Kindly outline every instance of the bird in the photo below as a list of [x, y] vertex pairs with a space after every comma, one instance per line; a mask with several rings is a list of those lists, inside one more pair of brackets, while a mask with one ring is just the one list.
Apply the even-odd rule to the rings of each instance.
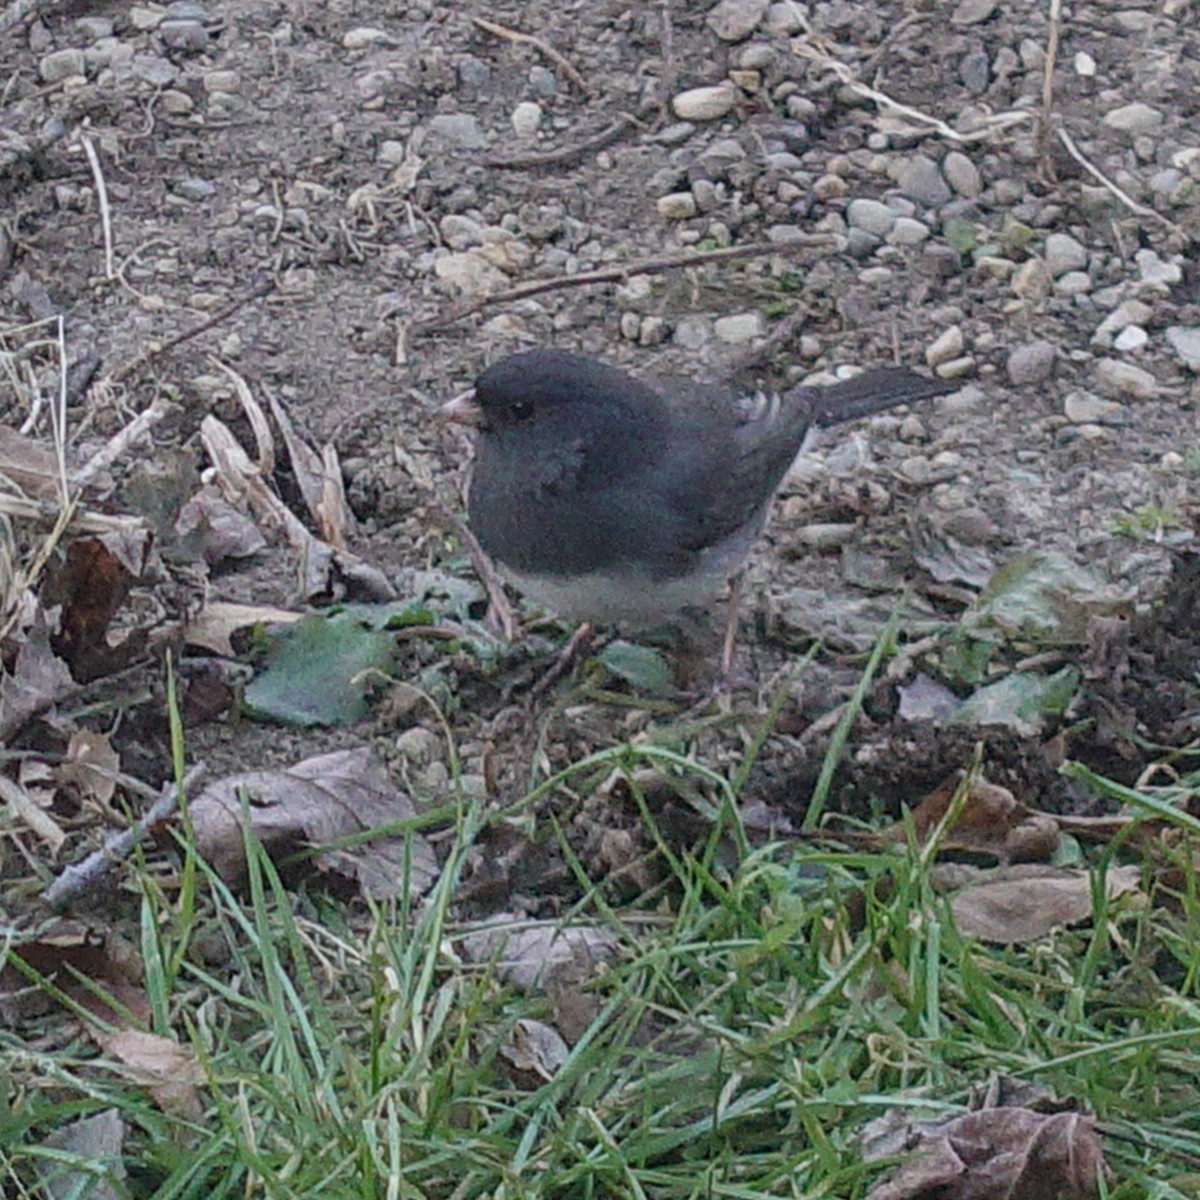
[[467, 497], [468, 526], [503, 578], [536, 605], [565, 620], [642, 630], [674, 624], [703, 611], [741, 570], [762, 530], [775, 493], [813, 426], [827, 426], [957, 390], [958, 386], [903, 367], [877, 368], [826, 387], [799, 386], [777, 394], [741, 391], [729, 384], [703, 384], [682, 378], [650, 383], [595, 358], [541, 347], [511, 355], [482, 370], [471, 389], [441, 406], [443, 417], [478, 429]]

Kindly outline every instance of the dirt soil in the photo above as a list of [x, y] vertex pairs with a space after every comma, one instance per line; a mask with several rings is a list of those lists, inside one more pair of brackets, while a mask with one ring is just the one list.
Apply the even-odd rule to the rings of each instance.
[[[537, 344], [596, 354], [640, 374], [721, 376], [739, 368], [771, 384], [898, 360], [963, 381], [957, 395], [831, 435], [793, 469], [750, 571], [742, 605], [741, 664], [751, 683], [688, 744], [716, 770], [736, 761], [781, 686], [789, 690], [745, 796], [788, 818], [803, 808], [829, 739], [819, 723], [856, 686], [866, 651], [902, 595], [900, 642], [949, 633], [997, 567], [1030, 550], [1062, 554], [1110, 590], [1117, 624], [1068, 647], [1016, 642], [1004, 662], [1080, 663], [1088, 684], [1064, 719], [1026, 735], [903, 718], [897, 688], [923, 670], [965, 695], [963, 682], [919, 655], [872, 690], [830, 803], [861, 815], [912, 800], [988, 743], [988, 771], [1034, 806], [1093, 808], [1053, 771], [1064, 753], [1131, 780], [1146, 766], [1145, 741], [1186, 747], [1196, 737], [1199, 625], [1192, 595], [1200, 319], [1200, 15], [1189, 0], [1065, 3], [1048, 107], [1043, 108], [1048, 19], [1042, 0], [848, 3], [524, 2], [104, 4], [47, 2], [0, 32], [0, 330], [61, 312], [71, 364], [70, 457], [78, 463], [158, 398], [172, 411], [87, 497], [89, 508], [123, 514], [139, 508], [130, 480], [204, 470], [199, 423], [213, 412], [254, 445], [224, 364], [283, 403], [305, 440], [336, 446], [359, 527], [351, 548], [408, 596], [429, 577], [474, 579], [453, 524], [469, 446], [433, 414], [497, 356]], [[503, 802], [587, 752], [662, 729], [674, 718], [635, 706], [619, 680], [607, 699], [561, 686], [530, 695], [563, 635], [543, 624], [496, 668], [448, 658], [438, 642], [407, 644], [398, 677], [443, 688], [468, 781]], [[182, 675], [194, 693], [187, 750], [217, 773], [277, 764], [370, 738], [419, 794], [445, 785], [439, 726], [426, 705], [384, 690], [370, 725], [296, 733], [199, 706], [213, 661], [190, 651]], [[205, 598], [290, 607], [364, 596], [344, 579], [313, 595], [279, 530], [265, 529], [268, 545], [247, 560], [165, 562], [135, 590], [169, 626]], [[124, 771], [155, 783], [169, 770], [159, 665], [91, 685], [112, 706], [145, 684], [152, 698], [128, 711], [117, 737]], [[639, 261], [760, 243], [773, 253], [531, 294], [454, 317], [486, 294]], [[273, 477], [280, 495], [303, 512], [286, 458]], [[818, 637], [822, 654], [792, 682], [787, 672]], [[8, 425], [25, 421], [11, 397]]]

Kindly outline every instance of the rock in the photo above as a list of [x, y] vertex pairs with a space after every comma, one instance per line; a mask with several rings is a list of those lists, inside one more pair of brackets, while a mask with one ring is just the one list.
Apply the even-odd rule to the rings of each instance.
[[1058, 349], [1051, 343], [1043, 339], [1013, 349], [1009, 354], [1006, 366], [1010, 382], [1016, 386], [1024, 386], [1044, 382], [1053, 374]]
[[464, 149], [481, 149], [487, 146], [487, 139], [473, 114], [438, 114], [429, 119], [429, 132], [451, 146]]
[[970, 47], [959, 63], [958, 72], [964, 86], [974, 95], [980, 95], [987, 91], [991, 81], [991, 62], [985, 47], [978, 43]]
[[950, 15], [950, 20], [953, 25], [960, 26], [970, 26], [984, 22], [992, 16], [998, 5], [998, 0], [962, 0]]
[[694, 88], [679, 93], [672, 99], [672, 109], [675, 115], [682, 120], [691, 121], [706, 121], [718, 119], [728, 114], [733, 107], [737, 97], [737, 90], [730, 82], [716, 85]]
[[133, 4], [128, 11], [128, 16], [131, 24], [135, 29], [145, 32], [155, 29], [165, 17], [165, 11], [155, 6]]
[[936, 162], [926, 155], [916, 154], [901, 162], [894, 173], [898, 187], [903, 194], [918, 203], [933, 207], [943, 204], [951, 198], [951, 192]]
[[342, 47], [347, 50], [357, 50], [369, 48], [373, 46], [390, 44], [391, 39], [386, 31], [376, 27], [362, 26], [346, 31], [341, 40]]
[[695, 216], [697, 212], [697, 203], [695, 197], [691, 191], [672, 193], [659, 197], [656, 203], [656, 208], [660, 216], [669, 220], [682, 220]]
[[1144, 325], [1152, 319], [1153, 311], [1149, 305], [1139, 299], [1131, 299], [1122, 302], [1104, 319], [1093, 334], [1091, 340], [1092, 346], [1105, 347], [1111, 345], [1115, 336], [1130, 325]]
[[772, 36], [791, 36], [801, 32], [805, 26], [806, 21], [804, 11], [796, 0], [782, 0], [769, 5], [766, 17], [766, 29]]
[[1095, 59], [1085, 51], [1080, 51], [1074, 56], [1073, 67], [1078, 75], [1085, 78], [1091, 78], [1096, 75], [1097, 67]]
[[1104, 124], [1113, 129], [1131, 134], [1142, 133], [1158, 127], [1164, 120], [1162, 112], [1145, 103], [1138, 101], [1120, 107], [1107, 112], [1102, 119]]
[[939, 364], [935, 372], [940, 379], [955, 379], [964, 378], [975, 373], [977, 366], [974, 356], [966, 355]]
[[76, 27], [84, 37], [93, 42], [113, 35], [114, 29], [113, 23], [110, 19], [102, 17], [81, 17], [75, 23]]
[[942, 173], [950, 187], [959, 195], [969, 198], [977, 197], [982, 190], [982, 180], [979, 170], [968, 156], [959, 151], [952, 151], [946, 155], [942, 165]]
[[884, 237], [890, 232], [896, 221], [896, 215], [887, 205], [877, 200], [862, 198], [851, 201], [846, 210], [846, 218], [850, 226], [864, 231], [877, 237]]
[[453, 250], [463, 250], [482, 243], [484, 226], [478, 221], [463, 214], [450, 213], [443, 216], [439, 224], [439, 230], [444, 241]]
[[770, 0], [721, 0], [706, 16], [706, 23], [721, 40], [734, 42], [743, 40], [751, 35], [761, 22], [770, 5]]
[[1085, 271], [1070, 271], [1057, 279], [1054, 284], [1054, 289], [1059, 295], [1069, 296], [1084, 295], [1092, 289], [1093, 282], [1089, 274]]
[[1175, 262], [1165, 262], [1152, 248], [1138, 250], [1134, 256], [1141, 279], [1145, 282], [1159, 284], [1173, 285], [1182, 281], [1182, 268]]
[[487, 86], [491, 76], [491, 67], [487, 62], [473, 55], [468, 54], [461, 57], [457, 63], [456, 72], [459, 83], [465, 87], [478, 90]]
[[160, 24], [158, 31], [164, 45], [168, 48], [177, 52], [193, 54], [201, 53], [209, 48], [210, 40], [208, 31], [199, 20], [167, 19]]
[[1046, 239], [1044, 253], [1046, 267], [1051, 277], [1056, 279], [1068, 271], [1082, 269], [1087, 265], [1088, 257], [1087, 249], [1072, 236], [1060, 233], [1052, 233]]
[[50, 84], [57, 83], [74, 76], [81, 76], [85, 74], [85, 60], [83, 50], [70, 48], [51, 52], [42, 57], [38, 65], [39, 74], [43, 81]]
[[1115, 425], [1124, 424], [1129, 421], [1129, 413], [1125, 406], [1117, 402], [1103, 399], [1089, 392], [1072, 392], [1066, 398], [1064, 404], [1064, 413], [1069, 421], [1075, 424], [1102, 424]]
[[535, 134], [540, 126], [543, 114], [540, 106], [532, 101], [523, 101], [514, 108], [510, 119], [515, 134], [519, 137], [530, 137]]
[[506, 276], [481, 253], [473, 250], [444, 254], [434, 262], [434, 274], [447, 283], [462, 296], [474, 296], [501, 289], [507, 282]]
[[1155, 377], [1149, 372], [1132, 364], [1112, 359], [1103, 359], [1098, 362], [1096, 368], [1096, 377], [1101, 390], [1115, 395], [1136, 399], [1152, 399], [1158, 394], [1159, 386]]
[[1149, 336], [1145, 329], [1137, 325], [1129, 325], [1118, 334], [1113, 343], [1115, 349], [1123, 353], [1133, 353], [1142, 349], [1148, 342]]
[[187, 178], [174, 183], [171, 188], [174, 193], [190, 201], [201, 201], [210, 198], [216, 191], [216, 187], [211, 181], [198, 178]]
[[206, 92], [211, 93], [221, 92], [234, 93], [240, 89], [241, 81], [239, 73], [233, 70], [215, 70], [204, 73], [204, 85]]
[[1165, 330], [1166, 339], [1174, 351], [1182, 360], [1186, 367], [1195, 372], [1200, 373], [1200, 327], [1171, 326]]
[[964, 337], [960, 325], [952, 325], [943, 331], [925, 350], [925, 358], [928, 365], [932, 368], [936, 368], [940, 365], [962, 355], [964, 347]]
[[[164, 87], [175, 81], [179, 74], [178, 69], [166, 59], [154, 54], [135, 54], [130, 63], [130, 70], [135, 77], [156, 87]], [[215, 72], [212, 74], [237, 76], [235, 72]], [[210, 92], [215, 89], [207, 88]], [[207, 75], [205, 81], [207, 87]]]
[[744, 344], [763, 334], [763, 318], [757, 311], [720, 317], [714, 322], [713, 331], [718, 340], [728, 344]]
[[1027, 302], [1040, 303], [1048, 294], [1051, 282], [1049, 270], [1044, 260], [1034, 257], [1021, 264], [1013, 273], [1011, 284], [1014, 294]]
[[914, 218], [908, 217], [897, 217], [888, 238], [893, 244], [907, 246], [918, 245], [926, 240], [930, 235], [930, 229], [926, 224]]
[[682, 347], [689, 350], [699, 350], [708, 344], [712, 336], [712, 324], [709, 318], [701, 314], [686, 314], [676, 321], [673, 340]]

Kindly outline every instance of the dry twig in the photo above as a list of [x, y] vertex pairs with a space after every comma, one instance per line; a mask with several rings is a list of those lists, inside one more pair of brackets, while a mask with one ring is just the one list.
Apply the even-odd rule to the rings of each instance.
[[91, 170], [96, 190], [102, 226], [105, 262], [105, 278], [110, 281], [115, 278], [114, 257], [114, 249], [109, 200], [106, 185], [99, 158], [92, 140], [82, 133], [80, 139]]
[[1043, 76], [1041, 118], [1038, 133], [1038, 148], [1043, 174], [1047, 180], [1053, 180], [1055, 175], [1050, 153], [1050, 136], [1053, 114], [1053, 83], [1061, 36], [1061, 0], [1050, 0], [1049, 26]]
[[556, 49], [542, 38], [515, 30], [485, 18], [473, 16], [472, 21], [478, 27], [488, 32], [511, 41], [531, 45], [557, 65], [570, 80], [585, 95], [590, 95], [591, 91], [583, 77], [569, 61]]
[[777, 254], [783, 256], [814, 248], [833, 245], [836, 239], [826, 234], [811, 234], [791, 241], [778, 243], [757, 243], [689, 254], [653, 257], [618, 266], [602, 268], [569, 276], [529, 281], [456, 307], [441, 315], [411, 324], [409, 332], [427, 332], [448, 326], [491, 307], [553, 291], [594, 284], [623, 282], [636, 275], [651, 275], [718, 262], [741, 260]]
[[641, 124], [633, 114], [624, 114], [597, 133], [578, 142], [551, 151], [511, 155], [490, 155], [483, 160], [486, 166], [499, 169], [524, 169], [548, 166], [561, 166], [572, 162], [591, 151], [600, 149], [614, 141], [630, 129]]
[[198, 762], [188, 770], [180, 786], [170, 785], [147, 811], [127, 829], [109, 837], [101, 847], [79, 863], [68, 866], [44, 892], [42, 899], [51, 907], [60, 910], [69, 907], [82, 895], [97, 885], [111, 869], [128, 858], [133, 849], [143, 841], [154, 827], [174, 815], [181, 793], [185, 794], [196, 785], [206, 772], [206, 765]]

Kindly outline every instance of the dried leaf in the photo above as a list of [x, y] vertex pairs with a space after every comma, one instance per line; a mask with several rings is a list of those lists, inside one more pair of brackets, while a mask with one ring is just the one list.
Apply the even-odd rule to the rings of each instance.
[[462, 940], [462, 950], [468, 961], [479, 963], [494, 962], [499, 979], [522, 991], [548, 986], [562, 971], [575, 972], [581, 966], [611, 958], [618, 945], [617, 936], [610, 929], [596, 925], [525, 925], [514, 914], [500, 914], [487, 926], [467, 934]]
[[235, 652], [231, 639], [238, 631], [258, 626], [290, 625], [302, 619], [304, 614], [268, 606], [250, 605], [222, 602], [214, 602], [205, 605], [195, 617], [184, 628], [183, 634], [186, 644], [203, 648], [225, 657], [233, 657]]
[[0, 799], [18, 821], [26, 826], [44, 841], [50, 850], [51, 857], [56, 856], [66, 838], [66, 834], [48, 812], [26, 788], [0, 774]]
[[53, 651], [50, 644], [50, 634], [44, 611], [39, 607], [17, 653], [11, 674], [0, 676], [0, 742], [6, 743], [32, 717], [59, 701], [75, 693], [78, 689], [66, 664]]
[[569, 1047], [556, 1029], [540, 1021], [522, 1017], [514, 1025], [508, 1041], [500, 1045], [499, 1054], [513, 1068], [515, 1082], [532, 1088], [551, 1081], [569, 1056]]
[[204, 1080], [204, 1072], [193, 1051], [170, 1039], [139, 1030], [126, 1028], [110, 1033], [98, 1030], [91, 1031], [96, 1042], [125, 1065], [129, 1077], [149, 1090], [159, 1107], [165, 1111], [196, 1120], [203, 1115], [203, 1107], [196, 1089]]
[[180, 542], [212, 566], [228, 559], [248, 558], [266, 547], [266, 539], [254, 521], [227, 501], [218, 488], [206, 484], [193, 494], [181, 508], [174, 526], [175, 533]]
[[[244, 772], [209, 785], [192, 803], [190, 811], [198, 849], [224, 878], [236, 884], [244, 879], [246, 867], [242, 829], [243, 811], [249, 816], [251, 829], [274, 860], [279, 861], [301, 851], [350, 838], [376, 828], [411, 819], [416, 813], [410, 798], [393, 785], [384, 767], [374, 758], [368, 746], [308, 758], [285, 770]], [[410, 846], [404, 837], [383, 835], [347, 848], [318, 851], [313, 860], [320, 870], [354, 880], [363, 891], [375, 898], [395, 896], [407, 885], [411, 895], [423, 894], [436, 876], [437, 860], [427, 841], [415, 833]]]
[[1001, 1107], [981, 1110], [942, 1123], [908, 1126], [908, 1146], [917, 1141], [916, 1153], [891, 1179], [872, 1188], [867, 1200], [1088, 1200], [1098, 1194], [1100, 1175], [1106, 1171], [1101, 1143], [1092, 1120], [1076, 1112], [1046, 1114], [1019, 1107]]
[[[1077, 924], [1092, 918], [1092, 880], [1087, 872], [1043, 865], [1005, 867], [992, 873], [985, 881], [969, 885], [952, 897], [951, 906], [957, 928], [962, 934], [1001, 944], [1024, 943], [1044, 936], [1056, 928]], [[1142, 870], [1134, 865], [1109, 869], [1105, 878], [1107, 896], [1111, 900], [1138, 888]]]
[[44, 501], [54, 501], [59, 498], [61, 485], [56, 456], [51, 448], [7, 426], [0, 425], [0, 479], [10, 482], [20, 494]]
[[[125, 1188], [113, 1187], [127, 1177], [123, 1153], [127, 1127], [118, 1109], [108, 1109], [58, 1128], [41, 1141], [40, 1146], [74, 1157], [79, 1162], [73, 1163], [59, 1157], [37, 1156], [33, 1160], [42, 1187], [51, 1200], [71, 1200], [84, 1195], [90, 1200], [116, 1200], [128, 1194]], [[99, 1176], [101, 1169], [107, 1178]]]
[[107, 806], [114, 796], [120, 767], [120, 757], [111, 746], [107, 735], [80, 729], [71, 735], [66, 752], [66, 761], [56, 767], [52, 775], [59, 785], [73, 785], [82, 797], [93, 799]]

